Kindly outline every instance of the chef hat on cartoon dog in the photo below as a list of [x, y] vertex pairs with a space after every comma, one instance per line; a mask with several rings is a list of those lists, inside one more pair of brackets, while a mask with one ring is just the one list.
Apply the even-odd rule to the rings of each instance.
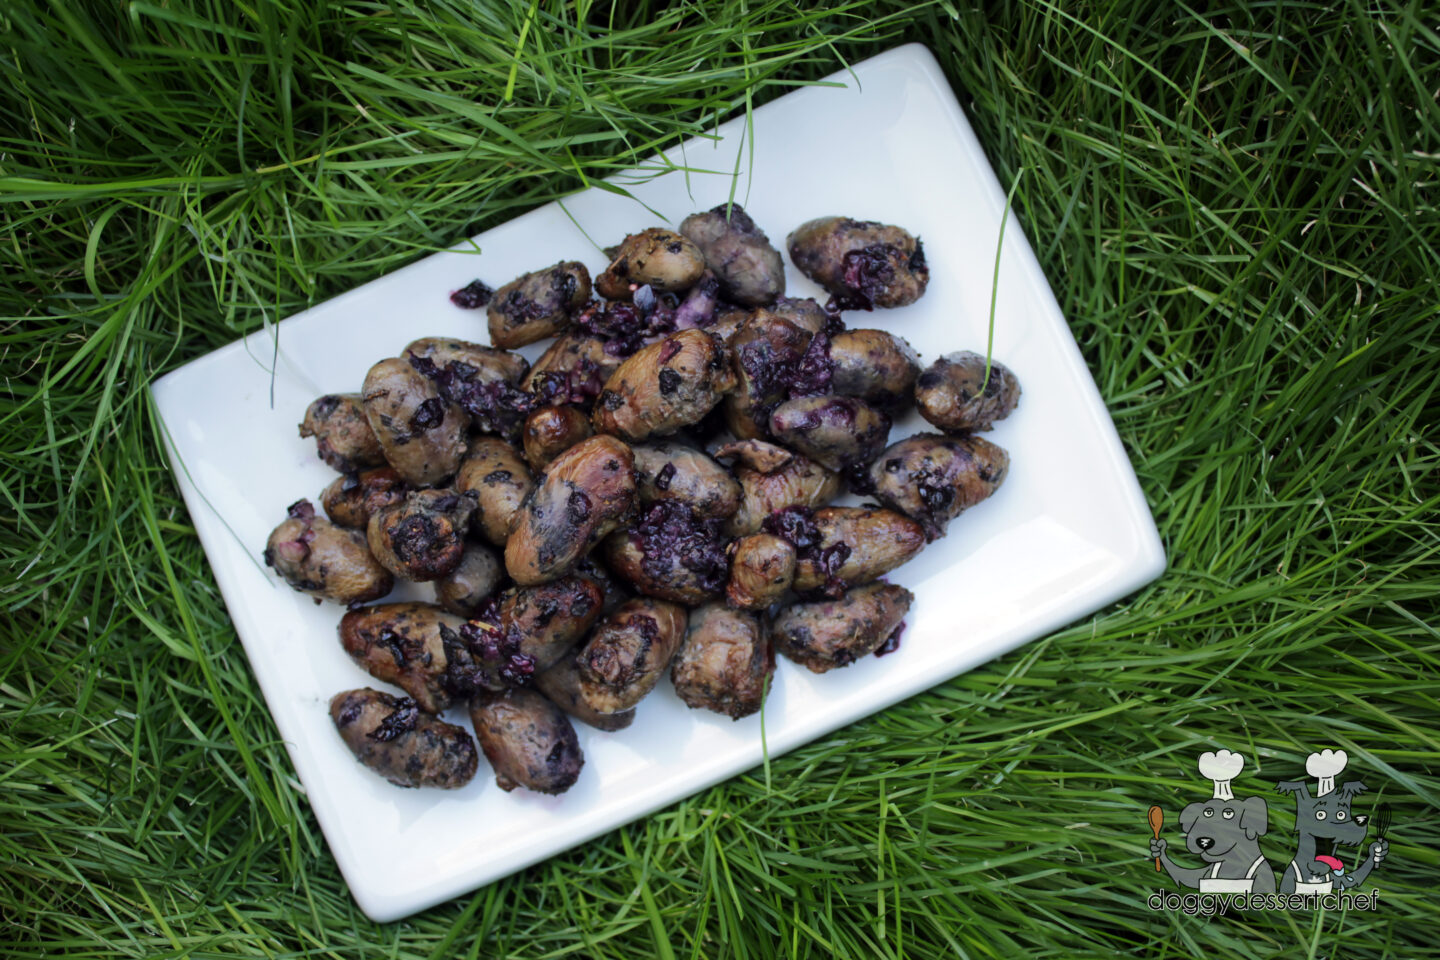
[[1348, 754], [1343, 750], [1332, 750], [1327, 748], [1317, 753], [1310, 754], [1307, 758], [1306, 769], [1309, 774], [1316, 777], [1318, 781], [1316, 797], [1321, 797], [1335, 790], [1335, 779], [1344, 769], [1348, 761]]
[[1198, 762], [1198, 768], [1201, 775], [1214, 781], [1214, 799], [1229, 800], [1235, 798], [1231, 786], [1231, 781], [1242, 771], [1244, 764], [1243, 756], [1225, 749], [1214, 752], [1206, 752], [1200, 755]]

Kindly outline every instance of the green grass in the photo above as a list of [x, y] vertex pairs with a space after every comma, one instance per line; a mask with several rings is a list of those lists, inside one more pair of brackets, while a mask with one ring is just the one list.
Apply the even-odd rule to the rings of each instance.
[[[765, 0], [674, 4], [386, 2], [327, 5], [280, 0], [44, 4], [23, 0], [0, 11], [0, 359], [0, 551], [0, 870], [0, 954], [9, 957], [538, 957], [1208, 956], [1434, 956], [1440, 853], [1437, 476], [1440, 57], [1433, 4], [1387, 2], [1193, 5], [1160, 2], [794, 6]], [[807, 80], [911, 38], [933, 45], [1004, 184], [1023, 174], [1013, 201], [1123, 436], [1165, 540], [1171, 567], [1161, 580], [1109, 610], [770, 764], [771, 788], [759, 770], [409, 921], [375, 926], [354, 908], [292, 774], [160, 452], [146, 384], [185, 360], [619, 169]], [[1200, 798], [1193, 755], [1223, 744], [1260, 762], [1251, 784], [1298, 777], [1310, 749], [1337, 746], [1396, 815], [1376, 913], [1207, 918], [1148, 912], [1147, 808]], [[1284, 803], [1274, 802], [1273, 862], [1289, 832]], [[845, 130], [825, 151], [844, 163]]]

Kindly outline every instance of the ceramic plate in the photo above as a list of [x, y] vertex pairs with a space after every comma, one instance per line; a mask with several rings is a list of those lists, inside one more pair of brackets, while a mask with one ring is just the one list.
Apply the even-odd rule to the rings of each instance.
[[[468, 788], [450, 792], [398, 789], [357, 763], [333, 729], [325, 706], [336, 691], [375, 683], [343, 654], [335, 635], [341, 608], [293, 592], [258, 561], [269, 532], [296, 498], [317, 496], [333, 476], [295, 429], [310, 401], [323, 393], [357, 391], [368, 368], [423, 334], [487, 341], [484, 313], [452, 307], [447, 294], [479, 276], [495, 287], [521, 273], [565, 259], [580, 259], [598, 274], [606, 260], [584, 235], [605, 246], [656, 221], [639, 203], [594, 188], [565, 200], [570, 215], [553, 203], [293, 317], [186, 365], [153, 385], [177, 479], [241, 640], [335, 858], [362, 910], [377, 921], [395, 919], [481, 886], [762, 763], [761, 723], [686, 709], [665, 681], [641, 706], [632, 728], [608, 735], [577, 724], [586, 762], [577, 786], [559, 798], [499, 790], [485, 764]], [[1021, 228], [1013, 220], [1004, 234], [995, 317], [994, 353], [1015, 371], [1025, 390], [1018, 411], [989, 435], [1012, 454], [1011, 474], [996, 495], [952, 523], [949, 534], [890, 576], [917, 594], [900, 651], [818, 677], [782, 659], [765, 711], [771, 756], [817, 738], [1095, 611], [1158, 576], [1165, 560], [1156, 529], [1117, 434]], [[984, 351], [1004, 194], [937, 63], [923, 46], [888, 51], [830, 79], [844, 86], [802, 88], [755, 111], [753, 176], [744, 158], [736, 196], [779, 248], [790, 229], [815, 216], [839, 214], [900, 224], [922, 237], [933, 278], [921, 301], [903, 309], [845, 315], [851, 327], [881, 327], [907, 338], [927, 362], [954, 349]], [[671, 223], [727, 200], [744, 119], [721, 125], [719, 141], [693, 140], [667, 156], [692, 172], [616, 178]], [[825, 299], [820, 289], [790, 268], [788, 293]], [[897, 440], [926, 427], [912, 414], [891, 432]]]

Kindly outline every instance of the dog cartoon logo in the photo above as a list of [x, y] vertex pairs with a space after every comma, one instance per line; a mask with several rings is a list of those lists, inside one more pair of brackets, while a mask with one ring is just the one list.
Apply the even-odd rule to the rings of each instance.
[[1344, 750], [1325, 749], [1307, 756], [1306, 771], [1318, 781], [1313, 796], [1306, 781], [1285, 781], [1277, 784], [1278, 792], [1294, 794], [1296, 802], [1297, 849], [1282, 878], [1280, 888], [1281, 893], [1330, 893], [1336, 888], [1347, 890], [1360, 886], [1387, 856], [1389, 845], [1383, 834], [1370, 844], [1363, 862], [1351, 873], [1344, 873], [1344, 863], [1335, 855], [1339, 846], [1361, 846], [1367, 833], [1368, 816], [1352, 812], [1352, 799], [1368, 788], [1362, 781], [1346, 781], [1337, 790], [1334, 779], [1345, 769], [1349, 757]]
[[1159, 808], [1152, 808], [1151, 821], [1155, 836], [1150, 845], [1152, 856], [1177, 884], [1207, 893], [1269, 893], [1276, 889], [1273, 870], [1260, 850], [1259, 839], [1268, 829], [1268, 811], [1264, 799], [1255, 796], [1238, 799], [1233, 792], [1232, 783], [1244, 767], [1244, 756], [1224, 749], [1201, 754], [1198, 761], [1199, 774], [1213, 781], [1213, 796], [1207, 801], [1189, 803], [1180, 813], [1180, 828], [1185, 837], [1187, 850], [1200, 858], [1206, 865], [1193, 868], [1180, 866], [1168, 855], [1168, 842], [1159, 836], [1159, 820], [1155, 815]]
[[1153, 835], [1149, 850], [1158, 870], [1163, 869], [1177, 885], [1210, 894], [1328, 894], [1361, 886], [1388, 854], [1389, 805], [1380, 804], [1375, 840], [1366, 847], [1363, 861], [1349, 874], [1336, 854], [1340, 846], [1362, 847], [1368, 831], [1369, 816], [1352, 811], [1352, 799], [1368, 789], [1362, 781], [1350, 780], [1336, 787], [1336, 779], [1344, 770], [1349, 758], [1344, 750], [1325, 749], [1307, 756], [1306, 772], [1316, 779], [1314, 793], [1306, 780], [1277, 782], [1276, 790], [1295, 796], [1297, 844], [1277, 886], [1274, 872], [1260, 849], [1260, 840], [1270, 827], [1266, 801], [1258, 796], [1237, 798], [1231, 785], [1245, 767], [1244, 756], [1225, 749], [1200, 754], [1197, 765], [1200, 774], [1214, 783], [1211, 799], [1189, 803], [1178, 818], [1187, 850], [1203, 861], [1200, 867], [1185, 867], [1170, 858], [1167, 840], [1161, 837], [1164, 816], [1160, 806], [1150, 807], [1149, 820]]

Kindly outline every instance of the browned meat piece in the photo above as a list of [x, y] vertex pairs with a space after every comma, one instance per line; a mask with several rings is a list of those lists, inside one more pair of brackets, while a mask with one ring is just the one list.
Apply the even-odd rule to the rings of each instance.
[[728, 346], [731, 342], [733, 337], [750, 318], [754, 315], [755, 311], [741, 307], [721, 305], [717, 307], [716, 313], [709, 324], [705, 326], [706, 331], [710, 333]]
[[604, 560], [611, 570], [634, 586], [641, 594], [692, 605], [719, 595], [725, 583], [727, 567], [719, 520], [698, 517], [684, 501], [664, 500], [651, 504], [629, 528], [616, 531], [603, 544]]
[[776, 440], [825, 467], [838, 471], [854, 464], [869, 463], [884, 449], [891, 424], [890, 416], [858, 398], [846, 396], [811, 396], [787, 401], [774, 408], [768, 428]]
[[607, 382], [594, 409], [593, 420], [596, 433], [617, 435], [633, 443], [655, 436], [665, 436], [702, 419], [734, 385], [735, 379], [721, 344], [702, 329], [683, 330], [641, 349], [623, 362]]
[[407, 483], [416, 486], [439, 485], [453, 475], [465, 450], [465, 434], [469, 417], [458, 408], [442, 399], [432, 381], [417, 371], [407, 359], [391, 358], [379, 362], [367, 373], [362, 394], [367, 419], [385, 453], [385, 458]]
[[496, 347], [509, 349], [526, 345], [557, 334], [569, 324], [571, 315], [590, 299], [591, 281], [587, 268], [578, 261], [558, 263], [550, 267], [525, 274], [500, 288], [489, 301], [487, 314], [491, 343]]
[[789, 542], [780, 537], [768, 534], [754, 534], [735, 541], [731, 555], [729, 580], [726, 589], [726, 601], [733, 607], [748, 610], [764, 610], [781, 599], [792, 584], [796, 565], [796, 550]]
[[794, 506], [813, 507], [827, 503], [841, 493], [841, 483], [838, 474], [804, 457], [763, 441], [745, 441], [725, 445], [714, 451], [717, 458], [736, 457], [735, 474], [742, 488], [741, 507], [727, 522], [723, 531], [733, 536], [743, 536], [758, 532], [764, 519], [775, 511]]
[[500, 627], [514, 642], [519, 654], [533, 660], [536, 671], [548, 669], [579, 640], [599, 618], [602, 612], [603, 594], [601, 588], [590, 580], [577, 576], [568, 576], [558, 580], [533, 586], [511, 588], [501, 595], [499, 605]]
[[[373, 605], [349, 611], [340, 620], [338, 632], [342, 646], [355, 662], [377, 679], [400, 687], [428, 713], [441, 713], [470, 688], [460, 675], [475, 665], [464, 647], [460, 634], [466, 619], [446, 612], [434, 604], [406, 602]], [[497, 688], [501, 685], [498, 679], [490, 682]]]
[[838, 332], [830, 337], [829, 355], [832, 365], [831, 387], [836, 394], [859, 397], [889, 412], [908, 406], [919, 372], [918, 355], [907, 341], [883, 330], [859, 329]]
[[612, 732], [628, 727], [634, 720], [635, 712], [633, 708], [614, 713], [601, 713], [593, 709], [581, 694], [580, 679], [574, 651], [560, 658], [550, 669], [535, 674], [534, 683], [539, 691], [573, 718], [606, 732]]
[[497, 786], [508, 792], [519, 786], [545, 794], [562, 794], [575, 783], [583, 766], [584, 758], [573, 727], [563, 712], [538, 692], [522, 688], [482, 694], [471, 701], [470, 716], [482, 750], [495, 772]]
[[637, 234], [627, 236], [616, 251], [608, 268], [595, 278], [595, 289], [609, 300], [630, 300], [637, 288], [648, 285], [655, 292], [674, 292], [688, 289], [699, 279], [705, 267], [704, 256], [696, 245], [683, 236], [662, 228], [649, 228]]
[[494, 549], [472, 540], [465, 544], [461, 560], [454, 570], [435, 581], [436, 599], [448, 612], [466, 617], [472, 615], [482, 602], [492, 595], [504, 576], [503, 566]]
[[774, 658], [763, 616], [728, 608], [724, 603], [710, 603], [691, 612], [686, 638], [674, 659], [671, 676], [677, 694], [690, 708], [701, 708], [728, 715], [735, 721], [758, 712], [764, 700], [768, 678], [774, 669]]
[[831, 329], [838, 318], [826, 313], [824, 309], [812, 298], [801, 299], [781, 297], [767, 309], [775, 315], [788, 321], [808, 333], [814, 335]]
[[478, 511], [472, 525], [493, 545], [503, 548], [506, 544], [512, 520], [535, 485], [529, 468], [513, 446], [499, 438], [480, 436], [473, 440], [456, 476], [456, 489], [462, 493], [475, 493], [478, 497]]
[[779, 253], [761, 230], [739, 204], [722, 204], [707, 212], [692, 214], [681, 223], [679, 231], [699, 248], [707, 265], [714, 273], [726, 298], [735, 303], [750, 306], [759, 306], [771, 303], [785, 291], [784, 266]]
[[441, 368], [457, 362], [476, 370], [475, 379], [483, 382], [502, 381], [513, 384], [522, 383], [529, 370], [529, 362], [518, 354], [461, 340], [436, 337], [424, 337], [411, 342], [401, 351], [400, 356], [407, 359], [412, 356], [429, 359]]
[[792, 589], [802, 593], [818, 591], [835, 598], [851, 587], [871, 582], [914, 557], [926, 544], [923, 528], [912, 519], [890, 510], [867, 507], [826, 507], [812, 512], [803, 508], [794, 508], [774, 514], [765, 521], [765, 530], [785, 538], [795, 546], [797, 557]]
[[343, 473], [351, 473], [368, 466], [378, 466], [385, 463], [384, 452], [365, 415], [360, 394], [330, 394], [321, 397], [310, 404], [299, 427], [299, 435], [303, 438], [315, 437], [318, 456], [331, 467]]
[[575, 406], [543, 406], [530, 414], [525, 423], [523, 435], [523, 443], [526, 460], [534, 470], [540, 471], [566, 450], [592, 435], [589, 417]]
[[302, 499], [289, 507], [289, 517], [270, 534], [263, 556], [265, 563], [270, 566], [296, 590], [344, 604], [374, 600], [390, 592], [393, 586], [393, 576], [371, 555], [362, 532], [335, 526], [324, 518], [316, 516], [311, 502]]
[[676, 604], [648, 598], [637, 598], [623, 604], [599, 624], [578, 656], [581, 696], [597, 713], [616, 713], [630, 709], [652, 690], [669, 664], [685, 632], [687, 620], [685, 608]]
[[393, 469], [387, 466], [346, 474], [331, 482], [322, 493], [322, 505], [331, 522], [344, 527], [364, 529], [372, 513], [380, 509], [403, 501], [407, 490], [405, 483]]
[[819, 674], [847, 665], [879, 648], [900, 625], [914, 598], [911, 592], [901, 587], [885, 583], [874, 583], [852, 589], [839, 599], [796, 604], [782, 611], [774, 620], [771, 636], [776, 649], [788, 658]]
[[571, 448], [554, 461], [515, 517], [505, 551], [506, 570], [519, 585], [531, 585], [557, 579], [569, 572], [588, 551], [629, 516], [635, 497], [632, 454], [625, 444], [611, 436], [595, 436]]
[[734, 458], [738, 468], [746, 468], [764, 473], [773, 473], [791, 464], [797, 458], [795, 453], [777, 444], [759, 439], [733, 441], [717, 447], [713, 455], [716, 459], [727, 458]]
[[989, 431], [996, 420], [1006, 418], [1016, 407], [1022, 393], [1018, 380], [1009, 369], [992, 358], [988, 382], [986, 378], [986, 357], [972, 352], [962, 351], [939, 358], [919, 376], [914, 393], [919, 412], [930, 423], [947, 432]]
[[1003, 482], [1008, 472], [1009, 456], [1003, 448], [977, 436], [946, 437], [933, 434], [917, 434], [887, 448], [872, 465], [868, 475], [874, 494], [882, 503], [906, 514], [920, 523], [931, 542], [943, 535], [950, 520], [993, 494]]
[[371, 552], [382, 565], [400, 578], [418, 582], [432, 581], [452, 571], [459, 565], [464, 549], [464, 544], [477, 504], [476, 494], [458, 494], [452, 490], [412, 490], [402, 502], [384, 507], [373, 513], [367, 525], [366, 538]]
[[920, 241], [901, 228], [872, 221], [858, 221], [845, 217], [831, 216], [808, 221], [790, 234], [787, 240], [791, 261], [797, 268], [832, 294], [841, 309], [866, 309], [904, 306], [918, 300], [928, 286], [929, 272]]
[[727, 428], [740, 440], [767, 436], [770, 412], [787, 396], [794, 370], [804, 355], [811, 338], [807, 332], [767, 310], [760, 309], [730, 338], [729, 344], [734, 359], [735, 383], [733, 391], [726, 396], [722, 408]]
[[596, 554], [591, 554], [580, 561], [574, 569], [574, 574], [595, 584], [602, 594], [602, 615], [608, 615], [617, 607], [635, 595], [621, 579], [617, 577], [601, 562]]
[[397, 698], [373, 689], [364, 688], [339, 693], [330, 702], [330, 714], [338, 732], [351, 752], [365, 765], [398, 786], [455, 789], [468, 785], [479, 765], [474, 743], [465, 730], [419, 711], [413, 699]]
[[703, 452], [674, 441], [658, 441], [653, 443], [632, 445], [637, 475], [637, 493], [642, 505], [668, 499], [686, 502], [700, 517], [723, 518], [733, 515], [739, 506], [741, 491], [738, 483], [727, 470]]
[[606, 353], [604, 340], [590, 334], [574, 331], [561, 336], [541, 355], [532, 368], [525, 384], [525, 389], [534, 394], [544, 403], [589, 405], [599, 395], [605, 383], [622, 362], [620, 358]]

